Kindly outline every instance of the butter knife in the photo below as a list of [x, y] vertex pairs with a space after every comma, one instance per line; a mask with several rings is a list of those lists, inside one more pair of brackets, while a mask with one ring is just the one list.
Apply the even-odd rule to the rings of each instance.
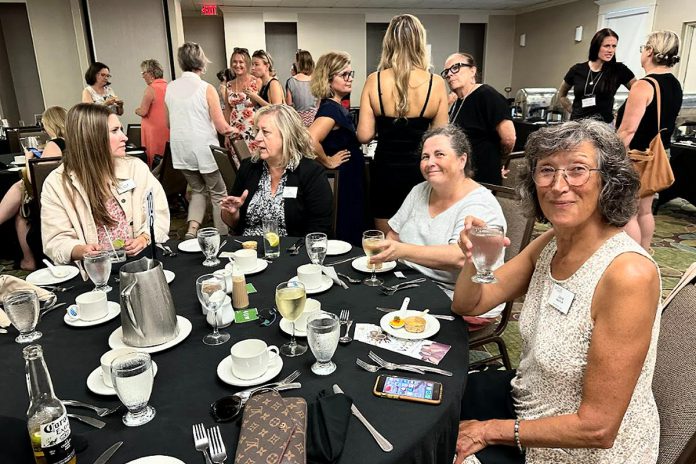
[[105, 451], [95, 460], [93, 464], [105, 464], [121, 446], [125, 442], [121, 441], [114, 444]]
[[358, 257], [350, 257], [340, 260], [336, 261], [332, 263], [324, 264], [324, 266], [326, 266], [331, 267], [336, 265], [341, 264], [355, 260]]
[[[432, 313], [428, 313], [428, 315], [432, 316], [438, 319], [450, 321], [456, 320], [454, 316], [434, 314]], [[388, 313], [391, 312], [399, 311], [399, 309], [393, 308], [375, 307], [379, 311]]]
[[[367, 420], [360, 412], [356, 406], [352, 403], [351, 408], [352, 414], [356, 416], [360, 421], [367, 429], [373, 437], [382, 450], [386, 452], [389, 452], [393, 450], [393, 445], [376, 430]], [[333, 386], [333, 393], [344, 393], [342, 389], [335, 383]]]
[[81, 415], [69, 413], [66, 415], [69, 417], [85, 423], [99, 429], [103, 428], [106, 424], [105, 422], [88, 416]]

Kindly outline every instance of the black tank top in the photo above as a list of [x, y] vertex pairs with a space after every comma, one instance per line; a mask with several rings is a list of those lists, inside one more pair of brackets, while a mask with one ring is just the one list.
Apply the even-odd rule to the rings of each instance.
[[269, 96], [270, 86], [273, 81], [279, 81], [275, 78], [272, 78], [267, 84], [263, 85], [259, 91], [258, 95], [267, 102], [270, 103]]

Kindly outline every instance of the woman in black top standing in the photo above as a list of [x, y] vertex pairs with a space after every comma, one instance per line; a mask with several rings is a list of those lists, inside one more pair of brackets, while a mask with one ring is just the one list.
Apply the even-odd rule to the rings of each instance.
[[[607, 27], [596, 32], [591, 42], [589, 52], [588, 61], [576, 64], [567, 72], [559, 89], [559, 99], [563, 107], [571, 113], [571, 120], [591, 117], [600, 118], [609, 124], [613, 119], [612, 113], [614, 97], [620, 85], [630, 89], [635, 80], [634, 74], [622, 63], [616, 61], [615, 53], [619, 38], [615, 32]], [[572, 106], [567, 96], [568, 92], [572, 87], [574, 94], [574, 99]]]
[[263, 50], [256, 50], [252, 56], [252, 61], [251, 74], [255, 77], [261, 79], [262, 85], [257, 94], [252, 91], [244, 90], [248, 97], [259, 107], [277, 104], [283, 104], [285, 99], [282, 85], [275, 76], [276, 72], [273, 66], [273, 60], [270, 54]]
[[[657, 102], [654, 83], [647, 78], [653, 78], [659, 85], [661, 104], [659, 121], [662, 141], [666, 151], [670, 148], [671, 136], [674, 131], [676, 118], [681, 108], [683, 94], [681, 85], [672, 73], [671, 68], [679, 62], [679, 36], [671, 31], [659, 31], [650, 33], [645, 45], [641, 46], [641, 64], [647, 75], [633, 86], [626, 101], [618, 111], [617, 120], [618, 134], [628, 149], [645, 150], [658, 132]], [[652, 210], [653, 194], [640, 199], [637, 217], [633, 217], [626, 226], [625, 231], [648, 251], [650, 247], [655, 226]]]

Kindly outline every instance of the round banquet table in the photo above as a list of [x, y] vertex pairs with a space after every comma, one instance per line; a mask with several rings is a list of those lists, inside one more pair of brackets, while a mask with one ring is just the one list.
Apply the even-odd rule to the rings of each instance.
[[[207, 410], [214, 400], [242, 389], [225, 384], [216, 375], [217, 364], [227, 356], [233, 343], [248, 338], [259, 338], [278, 347], [290, 338], [279, 329], [279, 318], [269, 327], [262, 327], [255, 321], [232, 325], [222, 331], [231, 333], [231, 342], [217, 346], [206, 346], [201, 339], [212, 330], [205, 322], [195, 291], [195, 278], [214, 269], [202, 267], [202, 253], [180, 253], [174, 257], [160, 257], [165, 268], [175, 272], [176, 278], [170, 285], [177, 314], [186, 317], [193, 325], [192, 333], [181, 343], [167, 350], [151, 355], [159, 367], [150, 401], [158, 414], [149, 424], [134, 428], [125, 427], [120, 420], [124, 410], [103, 418], [107, 425], [99, 430], [71, 419], [72, 433], [84, 436], [88, 442], [88, 448], [77, 456], [80, 462], [92, 462], [113, 443], [123, 440], [124, 444], [109, 462], [122, 463], [144, 456], [160, 454], [173, 456], [187, 463], [203, 462], [203, 456], [193, 448], [192, 424], [203, 422], [208, 428], [215, 425]], [[309, 368], [315, 360], [309, 349], [306, 354], [293, 358], [282, 357], [284, 365], [278, 379], [298, 368], [301, 372], [302, 389], [281, 392], [284, 397], [301, 396], [311, 403], [322, 389], [330, 392], [334, 382], [340, 386], [377, 430], [395, 446], [391, 453], [383, 452], [362, 424], [352, 416], [340, 463], [452, 463], [461, 399], [466, 383], [468, 364], [468, 338], [466, 325], [460, 317], [452, 321], [441, 320], [441, 330], [430, 339], [453, 346], [437, 367], [453, 371], [453, 377], [431, 374], [421, 375], [404, 372], [394, 374], [443, 382], [444, 394], [442, 403], [438, 406], [379, 398], [371, 393], [378, 374], [364, 371], [355, 364], [356, 357], [367, 361], [370, 349], [391, 362], [426, 364], [422, 361], [356, 341], [338, 347], [333, 359], [339, 368], [325, 378], [313, 374]], [[120, 318], [94, 327], [75, 328], [63, 323], [63, 309], [46, 314], [37, 327], [45, 335], [36, 342], [42, 345], [56, 395], [61, 399], [74, 399], [106, 407], [118, 405], [117, 396], [100, 396], [88, 391], [86, 380], [90, 372], [99, 366], [99, 357], [109, 349], [108, 336], [121, 325]], [[325, 292], [311, 297], [320, 301], [324, 310], [338, 314], [343, 309], [349, 309], [353, 320], [352, 336], [356, 323], [378, 324], [383, 314], [375, 306], [398, 308], [406, 296], [411, 298], [410, 309], [430, 308], [432, 314], [450, 314], [450, 300], [433, 282], [428, 281], [417, 288], [401, 291], [392, 296], [383, 295], [377, 288], [350, 284], [347, 290], [335, 285]], [[25, 419], [28, 399], [21, 345], [14, 342], [16, 331], [10, 327], [10, 334], [0, 335], [0, 399], [0, 416]], [[309, 261], [304, 249], [295, 257], [284, 252], [296, 239], [282, 238], [281, 256], [259, 274], [246, 276], [259, 292], [250, 295], [250, 307], [268, 308], [274, 305], [274, 289], [277, 284], [295, 275], [295, 268]], [[233, 462], [241, 421], [220, 424], [229, 462]], [[62, 285], [75, 287], [57, 296], [70, 305], [77, 295], [93, 288], [91, 282], [83, 282], [79, 276]], [[338, 271], [356, 277], [366, 276], [354, 270], [349, 262], [335, 266]], [[326, 257], [325, 263], [352, 256], [363, 256], [362, 250], [354, 248], [346, 255]], [[110, 284], [114, 289], [108, 295], [109, 301], [118, 301], [118, 286], [113, 275]], [[91, 410], [70, 407], [69, 412], [97, 417]], [[396, 268], [410, 278], [418, 274], [400, 263]], [[381, 274], [387, 283], [399, 282], [392, 272]], [[234, 251], [240, 246], [230, 239], [223, 251]]]

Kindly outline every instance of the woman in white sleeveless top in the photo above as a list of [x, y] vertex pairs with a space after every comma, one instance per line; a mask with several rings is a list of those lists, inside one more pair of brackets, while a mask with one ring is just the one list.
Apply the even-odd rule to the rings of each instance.
[[462, 420], [459, 424], [456, 462], [599, 463], [656, 463], [659, 446], [659, 418], [651, 388], [660, 318], [660, 276], [656, 263], [622, 228], [637, 209], [638, 180], [622, 144], [609, 125], [588, 119], [539, 130], [528, 139], [525, 156], [529, 167], [519, 186], [524, 206], [539, 220], [550, 222], [553, 228], [531, 243], [520, 254], [495, 271], [497, 284], [475, 284], [471, 279], [476, 270], [471, 262], [472, 244], [468, 237], [469, 230], [483, 221], [468, 216], [460, 236], [461, 248], [469, 258], [457, 281], [452, 309], [460, 314], [477, 315], [502, 302], [526, 295], [519, 323], [523, 343], [520, 364], [516, 372], [487, 371], [470, 376], [462, 405]]
[[233, 129], [225, 120], [216, 90], [213, 86], [202, 80], [200, 76], [204, 73], [209, 62], [200, 46], [195, 43], [187, 42], [178, 49], [178, 61], [183, 73], [180, 77], [168, 84], [165, 99], [169, 115], [171, 155], [174, 168], [182, 171], [192, 191], [191, 198], [189, 203], [187, 239], [196, 237], [198, 229], [204, 218], [208, 196], [212, 202], [212, 208], [214, 225], [222, 235], [228, 234], [228, 228], [221, 218], [220, 203], [227, 193], [225, 184], [209, 146], [218, 144], [217, 132], [228, 136]]

